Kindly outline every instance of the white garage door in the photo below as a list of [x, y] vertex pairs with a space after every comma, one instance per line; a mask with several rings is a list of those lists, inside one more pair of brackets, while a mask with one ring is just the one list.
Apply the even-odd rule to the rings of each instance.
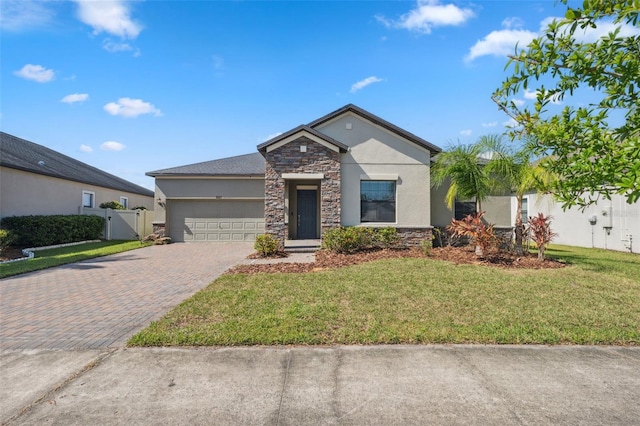
[[254, 241], [257, 235], [264, 233], [264, 201], [260, 200], [169, 200], [167, 204], [168, 235], [175, 241], [184, 242], [239, 241]]

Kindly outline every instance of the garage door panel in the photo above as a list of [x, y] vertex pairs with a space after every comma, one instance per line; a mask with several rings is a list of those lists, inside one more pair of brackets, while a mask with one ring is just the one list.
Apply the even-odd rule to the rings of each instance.
[[254, 241], [256, 236], [264, 232], [264, 203], [260, 200], [170, 200], [167, 206], [167, 222], [169, 234], [174, 241], [190, 241], [195, 242], [218, 241]]

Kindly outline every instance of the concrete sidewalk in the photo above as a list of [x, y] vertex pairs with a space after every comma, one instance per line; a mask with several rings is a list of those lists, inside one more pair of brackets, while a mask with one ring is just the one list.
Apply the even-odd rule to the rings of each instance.
[[8, 352], [0, 354], [0, 411], [3, 424], [259, 424], [277, 425], [294, 424], [472, 424], [640, 425], [640, 348], [559, 346], [504, 346], [446, 345], [442, 346], [362, 346], [271, 348], [150, 349]]

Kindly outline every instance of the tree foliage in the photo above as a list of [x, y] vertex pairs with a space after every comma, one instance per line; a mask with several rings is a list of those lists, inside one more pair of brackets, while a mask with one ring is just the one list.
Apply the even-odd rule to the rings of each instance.
[[[512, 137], [532, 136], [534, 153], [548, 158], [543, 164], [547, 169], [561, 177], [556, 193], [565, 208], [574, 205], [585, 206], [595, 202], [601, 195], [608, 199], [613, 194], [622, 194], [630, 204], [640, 199], [640, 111], [638, 107], [640, 88], [640, 0], [584, 0], [580, 8], [567, 7], [565, 18], [551, 22], [543, 35], [532, 41], [526, 48], [517, 48], [506, 66], [514, 72], [493, 95], [494, 102], [519, 124], [511, 133]], [[599, 101], [588, 105], [566, 106], [556, 113], [549, 112], [550, 106], [586, 89], [594, 93]], [[535, 89], [537, 96], [532, 107], [521, 108], [512, 100], [520, 91]], [[612, 23], [615, 29], [598, 37], [593, 37]]]
[[478, 144], [452, 146], [451, 147], [437, 155], [431, 168], [431, 175], [432, 185], [437, 188], [446, 183], [450, 183], [445, 199], [447, 206], [452, 209], [456, 199], [475, 199], [478, 205], [478, 211], [482, 211], [481, 202], [493, 192], [493, 186], [483, 166], [479, 160], [482, 153], [482, 147]]
[[512, 145], [508, 145], [503, 142], [503, 138], [497, 135], [482, 136], [478, 142], [486, 156], [491, 158], [485, 168], [494, 183], [494, 190], [501, 190], [513, 194], [516, 200], [515, 231], [515, 250], [518, 255], [523, 255], [523, 234], [524, 228], [522, 220], [522, 208], [524, 195], [532, 191], [541, 192], [548, 192], [553, 188], [556, 182], [555, 176], [541, 166], [541, 160], [535, 159], [532, 152], [528, 147], [530, 143], [519, 149], [514, 149]]

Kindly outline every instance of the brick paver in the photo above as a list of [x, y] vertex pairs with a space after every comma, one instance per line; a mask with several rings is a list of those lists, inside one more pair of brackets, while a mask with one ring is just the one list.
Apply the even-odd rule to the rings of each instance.
[[252, 250], [252, 243], [192, 243], [149, 247], [0, 280], [0, 350], [48, 349], [90, 349], [123, 346], [129, 337], [166, 313], [169, 309], [207, 285], [228, 268], [242, 261]]

